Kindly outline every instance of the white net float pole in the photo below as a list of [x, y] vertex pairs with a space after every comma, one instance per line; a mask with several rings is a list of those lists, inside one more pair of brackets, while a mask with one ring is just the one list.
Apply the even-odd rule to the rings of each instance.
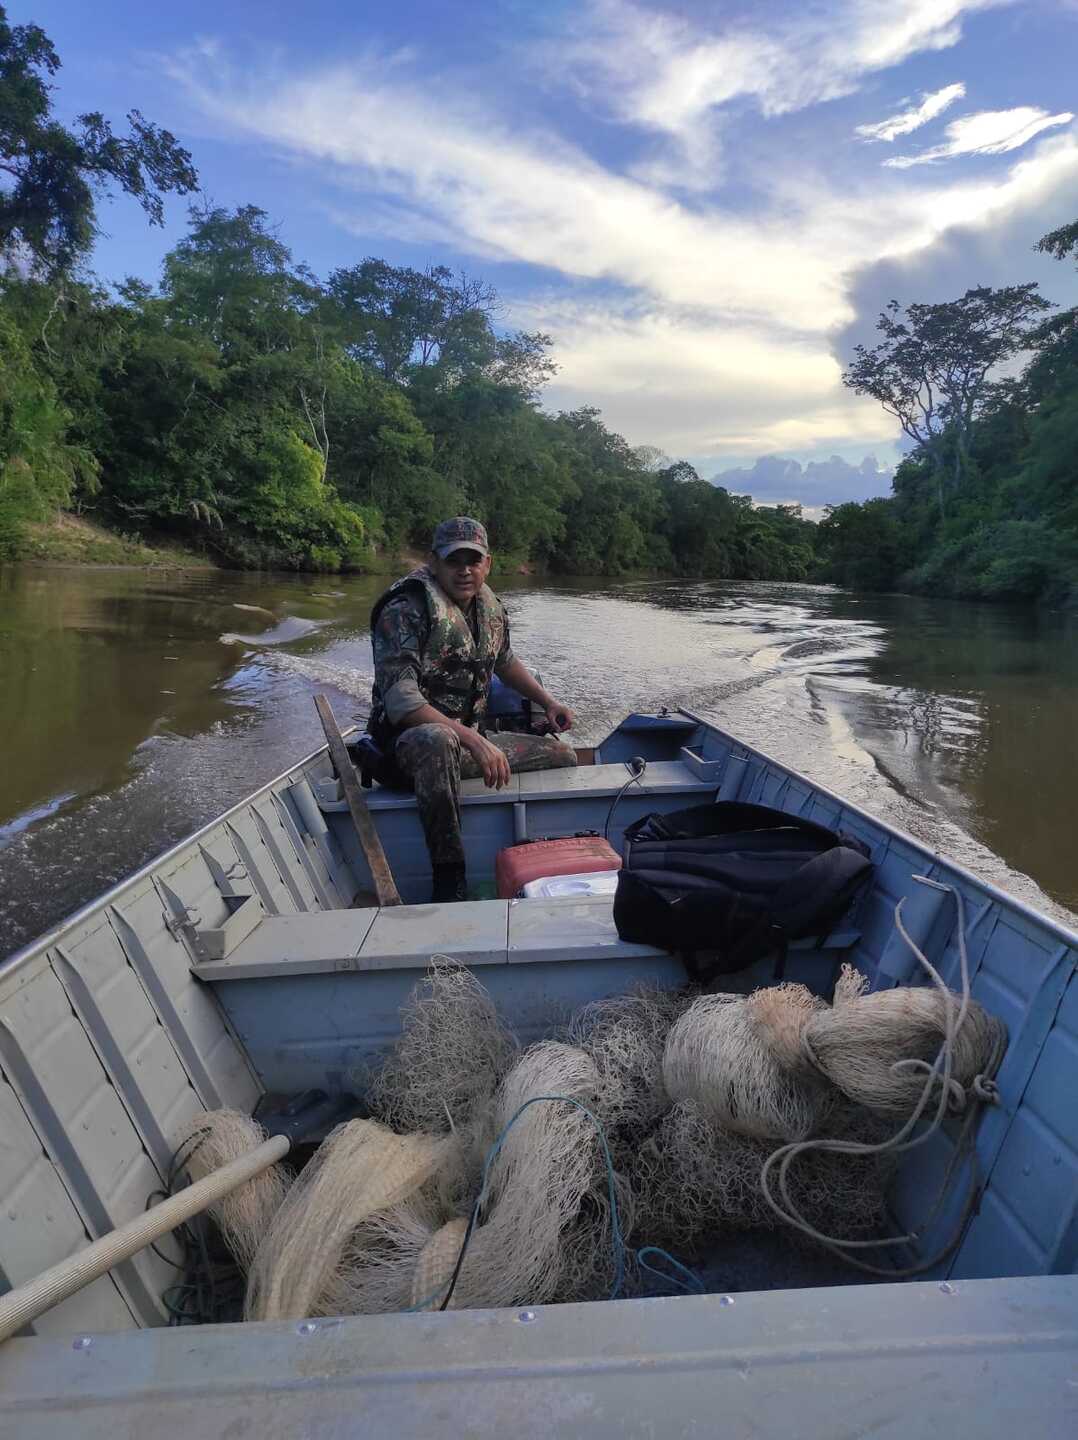
[[291, 1143], [286, 1136], [276, 1136], [152, 1208], [0, 1298], [0, 1341], [7, 1339], [48, 1310], [271, 1166], [287, 1154]]

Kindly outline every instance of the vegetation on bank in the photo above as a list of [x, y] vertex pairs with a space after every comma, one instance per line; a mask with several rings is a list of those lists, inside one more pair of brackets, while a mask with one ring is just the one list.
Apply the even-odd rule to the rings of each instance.
[[24, 523], [21, 531], [19, 559], [25, 563], [55, 565], [81, 565], [170, 570], [213, 569], [213, 563], [204, 555], [172, 543], [152, 544], [133, 536], [116, 533], [76, 515], [62, 512], [49, 520]]
[[53, 117], [48, 80], [60, 64], [46, 36], [34, 26], [10, 27], [0, 11], [0, 79], [12, 101], [0, 109], [0, 172], [12, 178], [0, 202], [0, 558], [25, 554], [33, 523], [66, 508], [126, 534], [168, 536], [227, 565], [329, 570], [370, 568], [375, 554], [424, 545], [436, 520], [464, 510], [483, 517], [496, 547], [516, 561], [573, 572], [620, 573], [639, 569], [759, 577], [807, 576], [812, 563], [811, 528], [793, 509], [761, 512], [648, 449], [634, 450], [589, 407], [552, 417], [538, 406], [541, 386], [554, 372], [548, 335], [501, 332], [496, 295], [484, 283], [436, 265], [421, 271], [368, 257], [320, 279], [293, 259], [262, 210], [196, 207], [187, 236], [167, 255], [158, 285], [131, 278], [110, 292], [79, 268], [94, 238], [94, 199], [102, 188], [120, 188], [142, 200], [152, 223], [160, 222], [162, 195], [189, 192], [197, 182], [190, 157], [173, 138], [133, 113], [128, 136], [116, 137], [102, 116], [85, 116], [69, 131]]
[[[949, 306], [890, 307], [876, 349], [859, 351], [846, 380], [894, 413], [916, 447], [896, 476], [894, 498], [833, 507], [817, 527], [795, 506], [757, 507], [647, 446], [633, 448], [589, 406], [551, 416], [540, 407], [541, 389], [555, 372], [549, 335], [501, 330], [497, 298], [486, 283], [436, 265], [421, 271], [368, 257], [320, 278], [292, 258], [265, 213], [253, 206], [193, 208], [188, 234], [167, 254], [158, 283], [131, 278], [109, 290], [86, 272], [98, 195], [117, 188], [139, 199], [151, 223], [160, 223], [164, 195], [191, 193], [198, 184], [191, 157], [171, 136], [133, 111], [122, 136], [96, 113], [64, 128], [53, 116], [50, 83], [60, 61], [40, 28], [9, 25], [0, 7], [0, 446], [0, 561], [73, 547], [91, 560], [107, 542], [80, 543], [48, 520], [68, 512], [124, 537], [119, 546], [168, 545], [231, 566], [333, 571], [383, 569], [386, 556], [424, 546], [437, 519], [464, 511], [484, 518], [504, 564], [580, 574], [669, 573], [718, 578], [825, 580], [879, 588], [902, 586], [960, 594], [1061, 598], [1078, 573], [1078, 536], [1073, 459], [1078, 432], [1078, 311], [1044, 320], [1034, 286], [974, 291]], [[1026, 350], [1034, 355], [1019, 380], [992, 382], [997, 367]], [[1073, 226], [1043, 242], [1062, 259], [1076, 244]]]
[[[1059, 605], [1078, 605], [1078, 308], [1055, 314], [1031, 284], [991, 290], [980, 287], [947, 304], [890, 306], [879, 319], [880, 341], [875, 348], [859, 347], [844, 380], [858, 392], [875, 396], [897, 419], [915, 447], [895, 473], [892, 497], [832, 507], [819, 527], [816, 542], [820, 576], [859, 588], [891, 589], [983, 599], [1024, 599]], [[1037, 248], [1062, 260], [1078, 257], [1077, 222], [1047, 234]], [[999, 375], [1024, 360], [1024, 368], [1004, 379]]]

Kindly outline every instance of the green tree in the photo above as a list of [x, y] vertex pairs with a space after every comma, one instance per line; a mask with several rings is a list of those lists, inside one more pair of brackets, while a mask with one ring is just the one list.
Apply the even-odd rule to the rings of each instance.
[[895, 583], [899, 569], [901, 540], [894, 502], [884, 498], [875, 498], [862, 503], [852, 502], [826, 507], [824, 517], [818, 526], [816, 552], [821, 568], [821, 577], [857, 589], [886, 590]]
[[43, 520], [69, 502], [78, 482], [92, 488], [96, 483], [96, 461], [84, 448], [71, 444], [67, 436], [69, 418], [50, 379], [38, 370], [25, 339], [9, 318], [0, 313], [0, 559], [16, 558], [26, 522]]
[[980, 287], [968, 290], [959, 300], [935, 304], [911, 303], [904, 311], [893, 299], [880, 316], [876, 326], [883, 338], [874, 348], [858, 345], [842, 382], [857, 393], [872, 396], [899, 421], [903, 431], [929, 459], [935, 480], [941, 518], [946, 512], [946, 491], [958, 487], [967, 472], [973, 427], [991, 397], [991, 378], [1001, 365], [1035, 344], [1034, 321], [1050, 308], [1033, 283], [995, 289]]
[[327, 283], [327, 320], [351, 357], [374, 366], [387, 381], [406, 381], [422, 371], [430, 371], [439, 380], [451, 379], [494, 362], [497, 347], [491, 321], [496, 305], [495, 292], [484, 283], [437, 264], [420, 271], [369, 257], [357, 266], [333, 271]]
[[72, 130], [59, 123], [53, 115], [50, 78], [61, 68], [58, 54], [45, 32], [36, 25], [10, 26], [4, 8], [0, 6], [0, 173], [7, 182], [0, 192], [0, 259], [10, 264], [20, 260], [46, 275], [65, 271], [89, 250], [96, 236], [95, 199], [114, 186], [138, 200], [152, 224], [162, 224], [164, 194], [187, 194], [197, 188], [197, 175], [189, 155], [172, 134], [145, 120], [136, 109], [128, 113], [128, 134], [116, 134], [105, 117], [96, 111], [79, 116]]
[[356, 420], [350, 360], [326, 341], [316, 317], [318, 293], [311, 276], [296, 266], [259, 209], [248, 206], [231, 213], [216, 208], [192, 213], [192, 232], [166, 256], [161, 295], [135, 282], [125, 287], [129, 331], [123, 353], [102, 371], [111, 435], [105, 453], [108, 500], [115, 512], [139, 525], [177, 530], [235, 564], [334, 569], [361, 566], [368, 551], [369, 535], [380, 533], [380, 517], [341, 494], [332, 480], [331, 465], [346, 459], [347, 447], [337, 453], [338, 410]]

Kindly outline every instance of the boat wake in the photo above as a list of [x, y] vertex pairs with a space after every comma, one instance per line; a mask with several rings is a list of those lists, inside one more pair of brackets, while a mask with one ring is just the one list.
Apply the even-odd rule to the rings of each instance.
[[237, 632], [225, 632], [219, 638], [222, 644], [243, 644], [256, 647], [275, 646], [289, 643], [316, 632], [332, 622], [328, 619], [310, 619], [297, 616], [288, 615], [272, 628], [259, 634], [245, 634]]
[[279, 651], [272, 658], [272, 663], [280, 671], [298, 676], [320, 685], [329, 685], [346, 695], [362, 702], [364, 712], [369, 709], [374, 675], [371, 670], [328, 659], [324, 656], [304, 656]]

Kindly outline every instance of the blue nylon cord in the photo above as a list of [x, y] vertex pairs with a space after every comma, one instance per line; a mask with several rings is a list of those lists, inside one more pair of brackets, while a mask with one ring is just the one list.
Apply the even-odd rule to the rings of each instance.
[[[660, 1279], [665, 1283], [673, 1285], [689, 1294], [706, 1294], [706, 1287], [699, 1277], [688, 1267], [660, 1247], [648, 1245], [637, 1250], [637, 1260], [641, 1268]], [[675, 1273], [670, 1275], [645, 1261], [646, 1254], [660, 1257], [672, 1267]]]

